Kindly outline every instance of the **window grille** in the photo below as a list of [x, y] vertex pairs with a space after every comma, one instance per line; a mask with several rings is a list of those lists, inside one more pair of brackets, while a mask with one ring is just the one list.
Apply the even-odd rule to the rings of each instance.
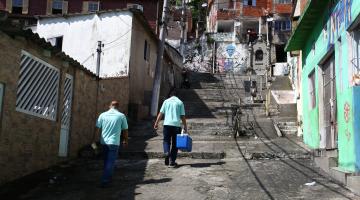
[[16, 110], [20, 112], [55, 121], [56, 119], [58, 98], [59, 82], [60, 73], [58, 69], [28, 53], [24, 51], [22, 51], [18, 84], [17, 93], [16, 106]]
[[89, 2], [88, 5], [88, 11], [90, 12], [94, 12], [99, 11], [99, 2]]

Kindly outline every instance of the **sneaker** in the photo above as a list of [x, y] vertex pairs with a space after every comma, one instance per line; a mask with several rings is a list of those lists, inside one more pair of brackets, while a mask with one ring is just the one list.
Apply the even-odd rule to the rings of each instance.
[[165, 165], [168, 166], [169, 164], [169, 156], [165, 156]]
[[178, 167], [178, 164], [175, 162], [171, 163], [169, 166], [170, 168], [174, 168]]

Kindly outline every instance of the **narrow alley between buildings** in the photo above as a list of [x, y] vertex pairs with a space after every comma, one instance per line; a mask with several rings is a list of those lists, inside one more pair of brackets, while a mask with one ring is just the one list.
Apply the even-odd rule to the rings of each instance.
[[[272, 119], [265, 116], [263, 104], [255, 104], [246, 102], [247, 97], [244, 89], [240, 83], [248, 77], [234, 74], [218, 75], [212, 75], [208, 73], [191, 73], [192, 89], [181, 89], [179, 96], [184, 102], [188, 118], [189, 131], [193, 139], [193, 151], [189, 153], [180, 153], [177, 168], [169, 168], [165, 166], [162, 157], [162, 131], [155, 132], [152, 128], [152, 121], [142, 121], [132, 125], [129, 132], [130, 139], [128, 148], [122, 148], [116, 166], [114, 184], [111, 188], [97, 188], [102, 171], [102, 161], [97, 159], [85, 159], [70, 161], [56, 167], [27, 176], [1, 188], [0, 193], [2, 199], [50, 199], [58, 200], [73, 199], [124, 199], [164, 200], [189, 199], [195, 200], [208, 199], [336, 199], [360, 199], [315, 166], [311, 158], [311, 152], [304, 146], [296, 135], [285, 135], [279, 138]], [[231, 128], [232, 106], [241, 98], [241, 107], [246, 129], [242, 135], [234, 139]], [[274, 107], [272, 111], [278, 119], [291, 119], [291, 111], [282, 116]]]

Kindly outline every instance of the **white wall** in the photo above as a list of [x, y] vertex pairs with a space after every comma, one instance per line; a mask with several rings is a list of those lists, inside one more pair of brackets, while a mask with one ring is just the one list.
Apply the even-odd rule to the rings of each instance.
[[105, 13], [84, 15], [53, 18], [47, 18], [39, 19], [37, 27], [32, 30], [47, 40], [54, 37], [63, 36], [63, 45], [62, 50], [67, 54], [82, 64], [91, 71], [96, 73], [97, 52], [96, 52], [98, 41], [102, 41], [105, 45], [101, 57], [100, 77], [116, 77], [128, 75], [129, 69], [130, 50], [132, 30], [131, 30], [133, 14], [128, 11], [118, 11], [116, 12], [109, 12]]

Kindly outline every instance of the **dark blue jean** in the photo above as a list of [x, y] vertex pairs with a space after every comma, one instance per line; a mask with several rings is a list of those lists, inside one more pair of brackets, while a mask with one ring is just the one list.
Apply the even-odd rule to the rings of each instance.
[[[163, 146], [164, 152], [165, 154], [170, 156], [171, 162], [174, 163], [177, 157], [177, 154], [178, 150], [176, 147], [176, 135], [181, 133], [181, 128], [179, 127], [173, 126], [169, 126], [165, 125], [163, 128]], [[169, 153], [170, 151], [170, 155]]]
[[118, 156], [118, 152], [119, 146], [117, 145], [103, 145], [103, 149], [104, 165], [102, 180], [102, 183], [105, 184], [111, 182], [116, 160]]

